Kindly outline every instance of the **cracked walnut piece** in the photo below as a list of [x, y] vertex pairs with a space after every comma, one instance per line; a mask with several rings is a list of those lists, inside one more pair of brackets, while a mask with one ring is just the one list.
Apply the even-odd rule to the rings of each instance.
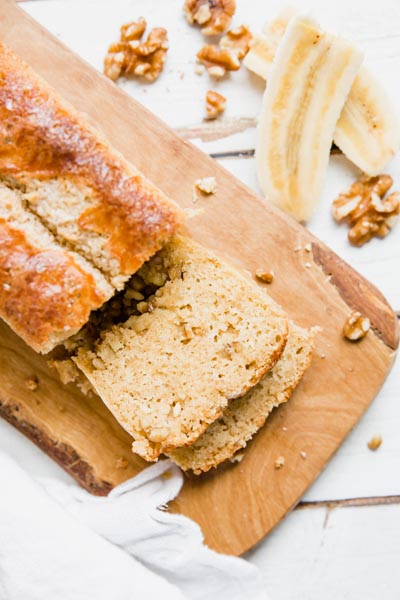
[[122, 74], [130, 74], [143, 77], [148, 81], [152, 82], [156, 80], [162, 72], [166, 57], [166, 53], [168, 49], [167, 31], [163, 28], [155, 28], [150, 31], [146, 40], [141, 40], [147, 25], [145, 19], [141, 18], [137, 21], [122, 25], [120, 32], [120, 41], [111, 45], [105, 58], [104, 65], [104, 74], [115, 82]]
[[226, 98], [222, 95], [215, 91], [209, 90], [206, 94], [206, 119], [216, 119], [219, 115], [223, 113], [226, 107]]
[[370, 450], [375, 451], [381, 446], [383, 440], [382, 439], [381, 435], [378, 434], [378, 435], [373, 436], [367, 445]]
[[210, 75], [216, 77], [221, 77], [225, 75], [226, 71], [235, 71], [240, 69], [240, 61], [236, 52], [230, 49], [224, 49], [212, 44], [205, 44], [197, 54], [197, 58], [205, 65]]
[[357, 341], [365, 337], [370, 328], [370, 320], [357, 311], [353, 311], [347, 319], [344, 325], [343, 330], [343, 334], [345, 338], [352, 342]]
[[271, 271], [260, 269], [255, 272], [255, 274], [256, 278], [261, 281], [265, 283], [272, 283], [272, 282], [274, 278], [274, 273], [271, 269]]
[[385, 198], [386, 194], [394, 183], [390, 175], [379, 175], [374, 177], [363, 176], [351, 185], [349, 190], [339, 195], [333, 202], [332, 211], [333, 216], [337, 222], [347, 221], [350, 227], [348, 238], [353, 245], [361, 246], [375, 236], [383, 238], [388, 234], [395, 223], [400, 212], [400, 192], [394, 192]]
[[237, 55], [240, 60], [244, 58], [248, 52], [250, 48], [250, 44], [252, 40], [253, 36], [249, 29], [247, 25], [241, 25], [227, 32], [222, 38], [219, 44], [221, 48], [235, 51]]
[[243, 25], [230, 31], [222, 37], [218, 45], [214, 44], [207, 44], [203, 46], [197, 54], [197, 58], [205, 65], [208, 71], [209, 75], [219, 78], [224, 76], [227, 71], [237, 71], [240, 67], [240, 62], [248, 52], [252, 35], [248, 27]]
[[217, 35], [224, 32], [230, 25], [232, 17], [236, 10], [236, 4], [235, 0], [185, 0], [183, 9], [190, 24], [196, 23], [201, 26], [201, 30], [204, 35]]

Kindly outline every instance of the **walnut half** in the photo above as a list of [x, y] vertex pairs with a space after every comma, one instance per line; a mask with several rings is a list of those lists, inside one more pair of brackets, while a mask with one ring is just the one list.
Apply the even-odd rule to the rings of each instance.
[[348, 238], [353, 245], [361, 246], [367, 242], [374, 236], [383, 238], [388, 234], [395, 223], [400, 212], [400, 192], [394, 192], [385, 198], [393, 183], [391, 176], [382, 174], [374, 177], [363, 176], [351, 185], [347, 191], [341, 194], [333, 201], [332, 210], [333, 217], [339, 222], [347, 221], [350, 227]]
[[235, 51], [228, 49], [224, 49], [212, 44], [205, 44], [197, 54], [197, 58], [204, 64], [211, 76], [219, 78], [224, 76], [227, 71], [235, 71], [240, 69], [240, 61]]
[[221, 39], [218, 44], [207, 44], [203, 46], [197, 54], [197, 58], [205, 65], [210, 75], [214, 77], [221, 77], [225, 75], [226, 71], [237, 71], [240, 67], [240, 62], [246, 55], [249, 50], [252, 37], [250, 30], [245, 24], [229, 31]]
[[245, 25], [241, 25], [229, 31], [221, 38], [220, 43], [220, 47], [224, 49], [234, 50], [240, 60], [244, 58], [248, 52], [250, 48], [250, 44], [252, 40], [253, 36], [249, 28]]
[[359, 340], [365, 337], [368, 332], [370, 328], [370, 320], [357, 311], [353, 311], [347, 319], [344, 325], [343, 329], [343, 333], [344, 337], [350, 341], [354, 342]]
[[104, 74], [115, 82], [122, 74], [130, 74], [143, 77], [147, 80], [151, 82], [155, 81], [161, 73], [165, 62], [168, 45], [167, 31], [163, 28], [155, 28], [150, 31], [146, 40], [141, 40], [147, 25], [145, 19], [141, 18], [137, 21], [122, 25], [120, 32], [120, 40], [110, 46], [104, 61]]
[[208, 90], [206, 94], [206, 113], [207, 119], [216, 119], [219, 115], [223, 113], [226, 107], [226, 98], [222, 95], [217, 92], [212, 90]]
[[185, 0], [183, 8], [187, 19], [190, 24], [196, 23], [201, 26], [201, 30], [204, 35], [216, 35], [225, 31], [230, 25], [232, 17], [236, 10], [236, 4], [235, 0]]

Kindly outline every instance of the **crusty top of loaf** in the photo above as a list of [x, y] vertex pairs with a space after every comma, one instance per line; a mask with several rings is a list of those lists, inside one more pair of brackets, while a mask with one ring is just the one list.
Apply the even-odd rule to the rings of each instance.
[[92, 309], [100, 306], [107, 299], [98, 288], [92, 274], [84, 270], [72, 256], [61, 249], [51, 248], [45, 249], [36, 247], [28, 240], [23, 231], [8, 224], [4, 219], [0, 219], [0, 314], [9, 325], [34, 349], [41, 352], [46, 352], [52, 349], [56, 343], [68, 334], [75, 333], [87, 320]]
[[132, 274], [151, 256], [155, 253], [177, 228], [183, 219], [182, 211], [158, 189], [147, 181], [142, 174], [126, 162], [120, 154], [111, 148], [105, 139], [85, 122], [69, 104], [61, 100], [48, 84], [6, 46], [0, 42], [0, 172], [22, 180], [32, 178], [47, 180], [57, 177], [68, 177], [93, 189], [93, 202], [80, 216], [78, 222], [81, 228], [108, 236], [108, 245], [111, 257], [119, 259], [122, 274]]

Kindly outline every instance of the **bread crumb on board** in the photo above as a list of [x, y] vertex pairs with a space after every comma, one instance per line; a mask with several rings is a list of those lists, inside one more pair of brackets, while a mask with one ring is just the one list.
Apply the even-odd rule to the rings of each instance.
[[118, 457], [115, 463], [115, 468], [119, 470], [123, 470], [127, 468], [129, 464], [128, 460], [124, 457]]
[[282, 469], [285, 464], [285, 458], [282, 456], [278, 456], [275, 461], [274, 464], [274, 468], [277, 469]]
[[202, 64], [197, 63], [194, 68], [194, 72], [196, 75], [201, 76], [204, 74], [205, 70], [205, 66]]
[[382, 441], [382, 436], [378, 434], [378, 435], [373, 436], [370, 440], [367, 445], [370, 450], [372, 451], [376, 451], [381, 446], [383, 439]]
[[239, 463], [243, 460], [244, 456], [244, 453], [236, 453], [236, 454], [229, 458], [229, 461], [234, 464], [235, 463]]
[[307, 458], [307, 453], [304, 451], [300, 451], [300, 455], [303, 460], [306, 460]]
[[[217, 182], [215, 176], [211, 176], [202, 178], [196, 180], [194, 186], [194, 194], [198, 190], [206, 195], [214, 195], [217, 191]], [[193, 201], [197, 201], [194, 198]]]
[[38, 387], [39, 383], [39, 380], [37, 376], [35, 375], [33, 375], [33, 376], [25, 380], [25, 386], [28, 390], [32, 391], [36, 391]]

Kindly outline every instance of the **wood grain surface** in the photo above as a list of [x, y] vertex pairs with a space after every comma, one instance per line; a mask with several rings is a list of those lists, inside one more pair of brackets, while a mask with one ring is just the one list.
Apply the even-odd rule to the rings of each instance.
[[[205, 210], [189, 222], [188, 229], [194, 238], [217, 251], [240, 268], [253, 272], [258, 268], [273, 268], [276, 274], [274, 282], [267, 290], [303, 326], [319, 325], [322, 329], [317, 338], [317, 350], [311, 367], [289, 404], [278, 409], [250, 446], [241, 464], [225, 466], [199, 478], [189, 477], [172, 508], [194, 518], [201, 525], [208, 544], [219, 551], [240, 554], [255, 544], [287, 513], [317, 476], [377, 393], [392, 363], [398, 342], [397, 319], [381, 294], [299, 225], [259, 198], [207, 156], [176, 135], [150, 113], [86, 64], [20, 10], [12, 0], [2, 0], [0, 11], [0, 36], [111, 140], [115, 146], [153, 181], [185, 207], [192, 208], [192, 186], [196, 178], [213, 175], [218, 179], [218, 193], [211, 198], [201, 200], [194, 206]], [[55, 373], [48, 369], [43, 358], [34, 354], [3, 324], [0, 329], [0, 388], [1, 414], [27, 435], [63, 466], [83, 485], [95, 493], [106, 493], [113, 486], [139, 471], [145, 463], [130, 453], [130, 439], [98, 399], [87, 399], [72, 386], [62, 386]], [[341, 332], [344, 321], [354, 306], [370, 317], [374, 328], [360, 344], [352, 344], [342, 339]], [[37, 390], [29, 391], [24, 382], [34, 374], [40, 379]], [[273, 468], [277, 455], [285, 456], [285, 467], [278, 471]], [[306, 252], [303, 245], [312, 242], [312, 253]], [[301, 458], [300, 451], [307, 452], [307, 461]]]

